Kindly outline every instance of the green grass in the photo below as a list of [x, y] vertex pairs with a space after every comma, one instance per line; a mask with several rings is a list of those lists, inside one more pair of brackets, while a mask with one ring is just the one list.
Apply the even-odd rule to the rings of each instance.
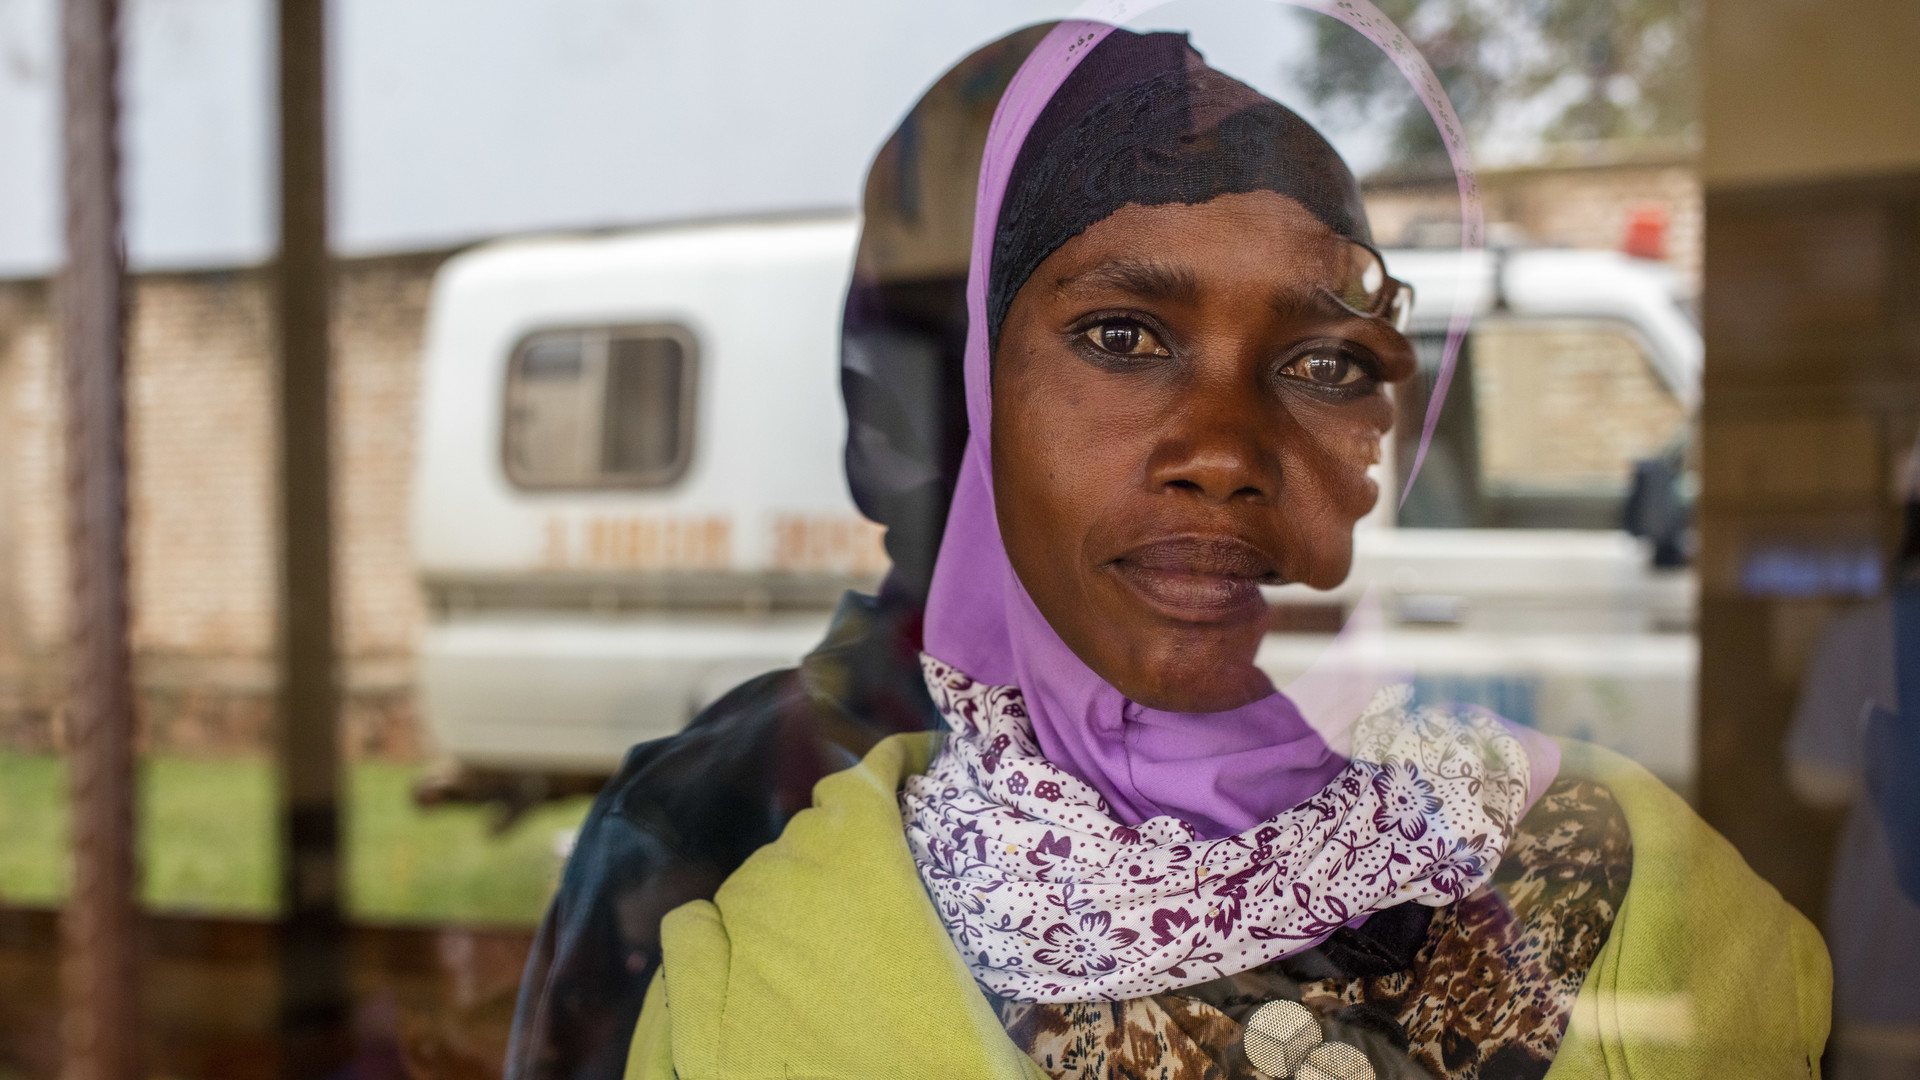
[[[359, 763], [349, 770], [347, 811], [349, 912], [365, 920], [528, 925], [537, 921], [553, 888], [559, 864], [552, 850], [556, 831], [577, 827], [590, 800], [576, 799], [535, 810], [498, 838], [490, 833], [491, 811], [478, 807], [416, 808], [409, 797], [416, 768], [388, 763]], [[241, 915], [269, 915], [275, 906], [276, 856], [272, 832], [273, 782], [270, 762], [255, 758], [208, 759], [160, 756], [142, 761], [139, 805], [144, 902], [153, 909]], [[67, 885], [65, 777], [63, 763], [55, 756], [0, 752], [0, 903], [57, 904]]]
[[65, 890], [64, 872], [58, 855], [65, 841], [66, 829], [64, 772], [52, 756], [0, 753], [0, 902], [47, 904]]
[[267, 913], [274, 908], [274, 882], [277, 868], [271, 824], [274, 793], [270, 765], [263, 761], [155, 757], [142, 760], [138, 821], [140, 829], [144, 900], [152, 907], [210, 912]]

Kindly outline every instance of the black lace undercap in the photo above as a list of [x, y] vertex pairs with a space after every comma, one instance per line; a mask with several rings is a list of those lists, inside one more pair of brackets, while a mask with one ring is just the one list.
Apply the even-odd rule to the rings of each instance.
[[1044, 108], [1016, 157], [998, 219], [988, 283], [987, 312], [992, 346], [1016, 294], [1041, 263], [1069, 240], [1126, 205], [1200, 204], [1225, 194], [1270, 191], [1293, 198], [1338, 235], [1371, 245], [1371, 236], [1356, 180], [1332, 146], [1300, 116], [1238, 81], [1208, 67], [1183, 34], [1115, 31], [1085, 56]]

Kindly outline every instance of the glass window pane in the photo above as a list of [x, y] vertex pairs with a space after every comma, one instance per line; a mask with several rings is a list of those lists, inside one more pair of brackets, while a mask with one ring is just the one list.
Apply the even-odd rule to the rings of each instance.
[[614, 338], [609, 344], [604, 408], [602, 469], [610, 477], [631, 477], [641, 482], [663, 482], [682, 467], [684, 352], [678, 339], [662, 336], [626, 336]]
[[509, 477], [520, 487], [539, 489], [656, 487], [672, 483], [685, 469], [690, 456], [695, 351], [690, 334], [678, 327], [587, 327], [540, 332], [522, 341], [509, 364], [503, 432], [503, 451]]
[[597, 464], [591, 453], [598, 415], [591, 408], [586, 336], [581, 331], [558, 331], [530, 338], [521, 348], [509, 368], [505, 433], [505, 452], [509, 472], [517, 482], [530, 486], [561, 486], [593, 481]]
[[[1398, 510], [1398, 525], [1407, 528], [1464, 528], [1478, 525], [1479, 506], [1475, 402], [1472, 394], [1474, 337], [1469, 336], [1461, 345], [1449, 391], [1419, 473], [1408, 496]], [[1418, 374], [1395, 388], [1396, 414], [1395, 438], [1398, 467], [1402, 476], [1411, 470], [1444, 353], [1444, 334], [1420, 334], [1411, 338], [1419, 364]]]
[[[1407, 528], [1533, 528], [1607, 530], [1621, 528], [1636, 465], [1664, 455], [1685, 440], [1688, 424], [1687, 411], [1654, 368], [1639, 338], [1623, 324], [1593, 319], [1489, 318], [1479, 321], [1460, 352], [1451, 387], [1421, 471], [1398, 517]], [[1398, 387], [1397, 458], [1402, 470], [1410, 468], [1445, 341], [1440, 335], [1422, 335], [1413, 340], [1422, 366], [1418, 377]]]
[[1482, 488], [1490, 496], [1588, 496], [1617, 498], [1624, 494], [1635, 462], [1657, 453], [1677, 436], [1686, 420], [1684, 408], [1655, 372], [1637, 338], [1624, 329], [1601, 322], [1488, 320], [1476, 332], [1473, 391], [1480, 419], [1478, 444]]

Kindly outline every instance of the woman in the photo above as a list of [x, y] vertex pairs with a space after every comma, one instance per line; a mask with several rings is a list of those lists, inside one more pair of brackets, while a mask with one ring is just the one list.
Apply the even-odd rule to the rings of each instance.
[[[1380, 265], [1352, 176], [1325, 140], [1285, 108], [1207, 67], [1182, 37], [1074, 23], [1014, 37], [942, 86], [1005, 85], [984, 142], [967, 275], [962, 421], [938, 407], [942, 349], [938, 314], [924, 319], [917, 351], [873, 328], [873, 312], [905, 311], [915, 290], [874, 274], [883, 243], [866, 241], [848, 313], [849, 475], [865, 509], [891, 526], [899, 574], [879, 600], [848, 605], [812, 666], [744, 686], [681, 736], [639, 749], [596, 808], [528, 973], [510, 1065], [517, 1075], [610, 1075], [623, 1056], [627, 1076], [1271, 1076], [1810, 1075], [1826, 1035], [1827, 959], [1816, 935], [1674, 796], [1629, 762], [1467, 710], [1409, 710], [1405, 691], [1383, 690], [1359, 717], [1305, 716], [1252, 663], [1268, 622], [1260, 584], [1337, 585], [1349, 572], [1353, 526], [1379, 496], [1367, 474], [1393, 418], [1385, 387], [1414, 370], [1396, 319], [1408, 296]], [[872, 204], [906, 157], [898, 136], [869, 184], [869, 235], [890, 228]], [[940, 537], [929, 579], [914, 579], [913, 537]], [[878, 736], [924, 724], [930, 711], [947, 733]]]

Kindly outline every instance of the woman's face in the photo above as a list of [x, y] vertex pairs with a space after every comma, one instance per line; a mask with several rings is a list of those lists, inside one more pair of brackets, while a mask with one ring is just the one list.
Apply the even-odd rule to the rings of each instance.
[[1017, 294], [1003, 327], [994, 362], [992, 444], [997, 515], [1011, 563], [1041, 612], [1078, 656], [1125, 696], [1150, 707], [1191, 713], [1232, 709], [1272, 692], [1252, 660], [1269, 621], [1258, 584], [1338, 585], [1350, 570], [1352, 525], [1374, 505], [1378, 486], [1366, 475], [1393, 420], [1384, 386], [1413, 372], [1411, 348], [1384, 320], [1358, 317], [1336, 303], [1349, 245], [1288, 196], [1262, 192], [1223, 196], [1201, 205], [1128, 206], [1079, 235], [1044, 261]]

